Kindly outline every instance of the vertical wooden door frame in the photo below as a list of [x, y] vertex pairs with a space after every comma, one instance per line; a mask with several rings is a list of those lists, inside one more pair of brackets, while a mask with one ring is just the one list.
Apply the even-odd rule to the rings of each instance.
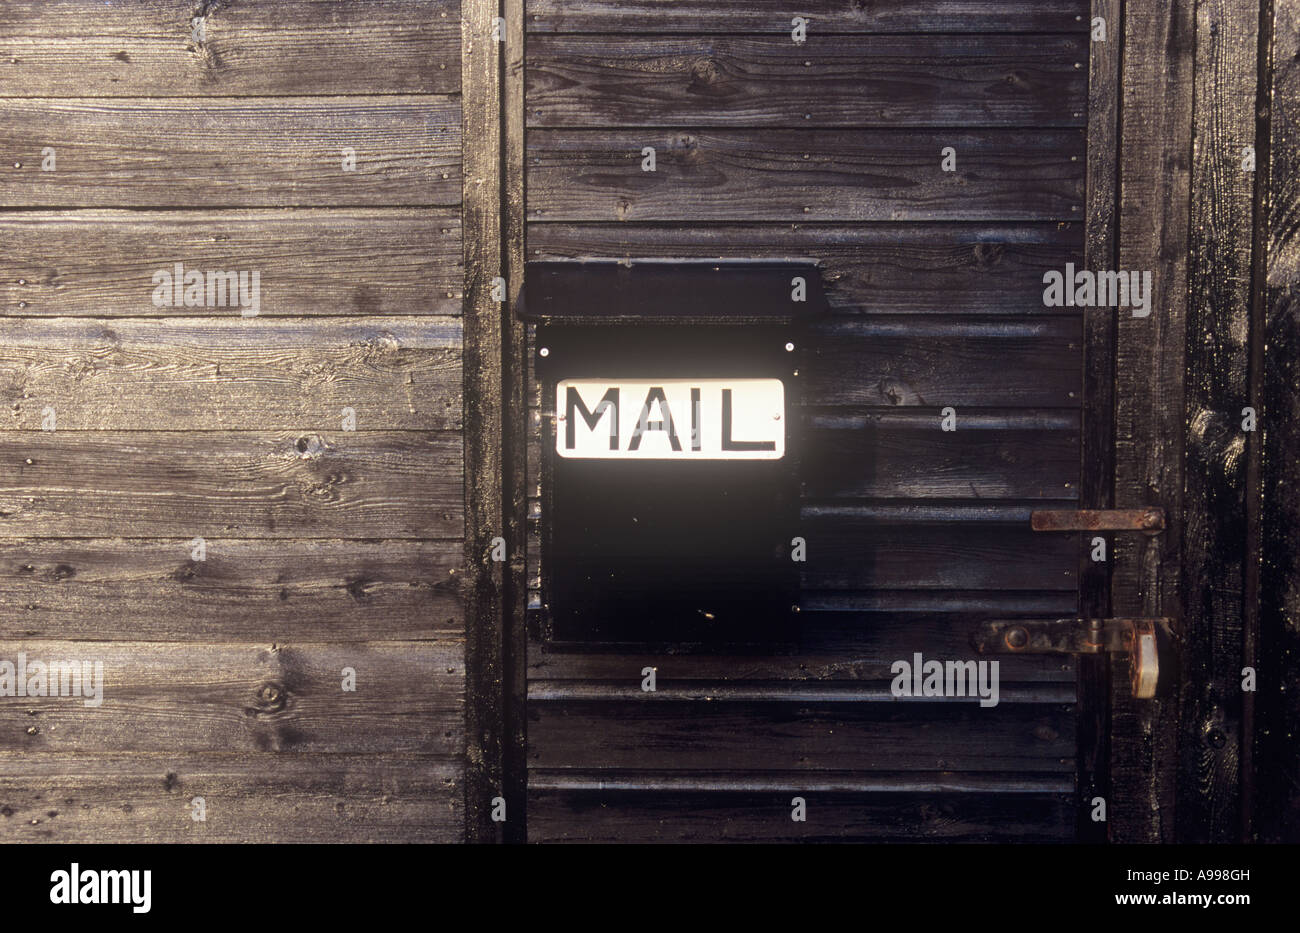
[[[1191, 119], [1196, 0], [1125, 0], [1121, 27], [1107, 38], [1120, 43], [1116, 244], [1116, 269], [1151, 271], [1155, 299], [1147, 318], [1117, 315], [1114, 372], [1114, 503], [1117, 508], [1163, 507], [1167, 526], [1159, 536], [1118, 536], [1110, 553], [1112, 610], [1115, 614], [1174, 618], [1176, 635], [1180, 634], [1182, 582], [1184, 407], [1191, 144]], [[1178, 697], [1134, 700], [1127, 685], [1127, 659], [1117, 658], [1112, 667], [1111, 712], [1111, 791], [1107, 809], [1110, 839], [1119, 842], [1173, 842], [1179, 729]]]
[[517, 842], [526, 839], [524, 700], [526, 643], [523, 626], [525, 589], [524, 438], [524, 382], [523, 329], [512, 311], [522, 287], [522, 139], [506, 140], [522, 128], [523, 0], [462, 0], [462, 53], [464, 317], [465, 557], [466, 562], [465, 833], [469, 842]]
[[[1117, 269], [1117, 198], [1120, 68], [1123, 34], [1122, 0], [1092, 0], [1090, 31], [1099, 16], [1107, 29], [1105, 41], [1090, 41], [1087, 128], [1087, 174], [1085, 232], [1085, 269]], [[1083, 378], [1081, 397], [1079, 508], [1110, 509], [1114, 502], [1114, 365], [1116, 338], [1115, 313], [1111, 308], [1091, 307], [1084, 309]], [[1110, 801], [1111, 676], [1108, 657], [1079, 657], [1078, 662], [1078, 795], [1077, 839], [1081, 842], [1106, 842], [1108, 823], [1094, 821], [1091, 801], [1097, 797]], [[1106, 543], [1107, 561], [1092, 561], [1090, 539], [1081, 539], [1079, 581], [1079, 612], [1084, 618], [1109, 618], [1113, 536]]]

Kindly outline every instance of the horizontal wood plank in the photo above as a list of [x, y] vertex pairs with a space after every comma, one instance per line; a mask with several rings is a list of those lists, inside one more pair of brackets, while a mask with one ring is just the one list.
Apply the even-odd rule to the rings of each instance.
[[444, 209], [398, 209], [156, 212], [116, 211], [23, 212], [0, 215], [0, 315], [121, 317], [126, 316], [211, 316], [222, 312], [205, 307], [157, 306], [152, 301], [154, 273], [182, 262], [185, 270], [257, 270], [261, 284], [260, 316], [460, 315], [463, 270], [459, 211]]
[[298, 538], [302, 537], [459, 538], [463, 535], [462, 439], [455, 433], [391, 432], [199, 432], [0, 432], [0, 537], [194, 537]]
[[368, 0], [363, 4], [326, 0], [278, 0], [272, 3], [196, 4], [190, 0], [154, 0], [112, 5], [93, 0], [7, 0], [0, 8], [0, 96], [188, 96], [399, 93], [454, 93], [459, 90], [459, 0]]
[[[658, 684], [666, 689], [675, 684], [700, 682], [707, 686], [761, 683], [776, 688], [788, 684], [793, 697], [799, 686], [813, 682], [890, 683], [892, 663], [922, 649], [928, 657], [958, 658], [970, 656], [971, 635], [989, 615], [985, 613], [805, 613], [800, 615], [799, 650], [784, 654], [745, 655], [729, 654], [665, 654], [646, 652], [620, 654], [562, 651], [535, 641], [529, 645], [529, 681], [572, 681], [641, 687], [642, 667], [655, 667]], [[999, 659], [1001, 683], [1074, 683], [1076, 661], [1070, 656], [1007, 656]]]
[[881, 527], [830, 523], [805, 523], [798, 529], [806, 544], [806, 563], [800, 567], [803, 593], [820, 590], [916, 589], [991, 590], [1063, 590], [1073, 592], [1077, 587], [1077, 566], [1080, 543], [1078, 535], [1039, 535], [1029, 529], [993, 528], [966, 526]]
[[527, 230], [530, 260], [618, 259], [647, 258], [806, 259], [819, 264], [829, 306], [837, 314], [1015, 314], [1060, 313], [1043, 305], [1043, 273], [1074, 261], [1082, 269], [1083, 251], [1081, 224], [936, 224], [920, 223], [759, 225], [749, 224], [658, 226], [629, 223], [580, 224], [532, 223]]
[[[820, 792], [804, 788], [797, 777], [786, 781], [786, 789], [755, 793], [621, 793], [611, 790], [588, 792], [533, 790], [529, 794], [528, 835], [532, 843], [756, 843], [829, 842], [915, 843], [1064, 842], [1072, 839], [1077, 812], [1072, 796], [1065, 794], [855, 793]], [[792, 799], [803, 798], [806, 820], [792, 821]]]
[[203, 543], [202, 561], [194, 558], [196, 546], [191, 540], [105, 539], [86, 540], [0, 539], [0, 602], [10, 610], [0, 617], [0, 638], [210, 642], [265, 639], [339, 642], [443, 638], [464, 634], [461, 584], [464, 562], [462, 542], [335, 540], [231, 540], [214, 538]]
[[[33, 662], [87, 662], [102, 665], [102, 703], [75, 696], [28, 696], [8, 698], [0, 707], [0, 750], [38, 757], [56, 753], [185, 752], [237, 754], [246, 757], [266, 753], [416, 754], [457, 755], [462, 751], [463, 683], [463, 645], [460, 641], [352, 644], [306, 644], [190, 645], [149, 643], [23, 640], [0, 643], [0, 659], [17, 665], [25, 654], [30, 685]], [[356, 671], [356, 691], [343, 691], [344, 667]]]
[[[462, 764], [454, 758], [427, 756], [204, 754], [86, 755], [0, 753], [0, 841], [68, 843], [450, 843], [462, 841]], [[205, 820], [194, 820], [192, 800], [202, 796]]]
[[903, 703], [866, 707], [811, 705], [697, 703], [686, 709], [677, 704], [642, 704], [631, 710], [624, 704], [530, 704], [529, 768], [676, 770], [707, 769], [753, 771], [888, 770], [1006, 771], [1011, 770], [1068, 771], [1074, 769], [1073, 708], [1005, 705], [987, 709], [965, 703]]
[[1055, 318], [1051, 326], [1035, 330], [987, 328], [927, 331], [910, 322], [901, 322], [896, 332], [855, 327], [822, 328], [810, 339], [800, 371], [804, 381], [804, 399], [809, 405], [916, 406], [931, 408], [955, 407], [959, 432], [963, 407], [1078, 407], [1081, 372], [1081, 341], [1079, 319]]
[[125, 319], [0, 319], [0, 400], [10, 416], [0, 420], [0, 431], [48, 430], [47, 415], [52, 407], [57, 430], [339, 430], [350, 408], [358, 430], [456, 430], [462, 422], [461, 325], [457, 318], [242, 319], [238, 308], [213, 308], [211, 318]]
[[[0, 98], [0, 150], [7, 160], [0, 167], [0, 207], [131, 207], [198, 208], [281, 206], [457, 206], [460, 201], [460, 107], [458, 98], [439, 96], [330, 97], [175, 99], [38, 99]], [[55, 171], [42, 171], [44, 149], [54, 149]], [[355, 150], [356, 171], [344, 171], [345, 150]]]
[[[529, 133], [527, 160], [528, 219], [532, 221], [936, 221], [1078, 220], [1084, 179], [1084, 137], [1079, 130], [1018, 131], [716, 129], [700, 130], [540, 130]], [[959, 152], [956, 172], [941, 171], [941, 150], [949, 145]], [[643, 147], [656, 149], [656, 171], [642, 171]]]
[[819, 37], [816, 42], [797, 44], [788, 37], [737, 37], [730, 35], [697, 35], [686, 37], [534, 36], [528, 46], [526, 113], [529, 127], [585, 127], [701, 125], [750, 127], [973, 126], [1081, 126], [1086, 122], [1087, 40], [1075, 36], [881, 37]]
[[795, 14], [807, 19], [808, 41], [814, 47], [822, 34], [937, 32], [944, 33], [1086, 31], [1085, 18], [1089, 12], [1087, 0], [945, 0], [941, 5], [929, 0], [892, 0], [886, 3], [865, 3], [858, 0], [803, 0], [796, 10], [783, 0], [747, 0], [745, 4], [721, 5], [710, 0], [526, 0], [526, 29], [538, 33], [677, 33], [716, 32], [790, 35]]
[[805, 418], [801, 473], [804, 495], [816, 499], [860, 497], [866, 498], [1033, 499], [1066, 499], [1078, 496], [1079, 428], [1077, 412], [960, 413], [955, 431], [943, 431], [943, 416], [938, 409], [929, 411], [870, 409], [819, 412]]

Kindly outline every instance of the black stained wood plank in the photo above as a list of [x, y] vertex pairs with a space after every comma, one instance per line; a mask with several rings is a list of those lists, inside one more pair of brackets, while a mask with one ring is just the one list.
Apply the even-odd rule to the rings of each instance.
[[1182, 710], [1182, 747], [1177, 816], [1180, 842], [1242, 841], [1240, 766], [1245, 565], [1248, 556], [1245, 490], [1248, 434], [1242, 431], [1243, 409], [1250, 401], [1249, 356], [1254, 182], [1256, 173], [1242, 170], [1242, 148], [1255, 142], [1259, 4], [1245, 0], [1212, 0], [1198, 4], [1188, 278], [1187, 332], [1185, 403], [1187, 430], [1184, 469], [1184, 531], [1182, 559], [1185, 582], [1183, 673], [1190, 685]]
[[370, 0], [363, 4], [322, 0], [277, 0], [273, 3], [201, 4], [180, 0], [106, 5], [95, 0], [12, 0], [0, 6], [0, 96], [186, 96], [402, 93], [454, 93], [459, 90], [459, 0]]
[[[580, 702], [622, 703], [640, 708], [647, 704], [717, 702], [828, 704], [850, 704], [855, 708], [868, 704], [897, 705], [897, 699], [888, 682], [809, 681], [797, 684], [666, 682], [647, 693], [638, 682], [599, 683], [533, 679], [528, 686], [529, 702], [557, 704]], [[999, 703], [1057, 705], [1074, 702], [1075, 688], [1072, 684], [1059, 683], [1006, 684], [999, 690]]]
[[529, 40], [526, 102], [528, 127], [679, 126], [683, 124], [748, 127], [975, 126], [1083, 126], [1086, 112], [1086, 42], [1078, 36], [939, 36], [821, 37], [814, 43], [795, 44], [789, 37], [737, 37], [727, 34], [661, 37], [589, 36], [535, 36]]
[[433, 639], [463, 635], [463, 547], [459, 541], [271, 540], [205, 539], [201, 560], [195, 560], [196, 546], [192, 539], [153, 540], [89, 539], [0, 539], [0, 603], [10, 609], [0, 620], [0, 638], [180, 642], [250, 641], [255, 639], [352, 641]]
[[867, 4], [853, 0], [806, 0], [796, 10], [782, 0], [751, 0], [742, 5], [722, 5], [706, 0], [527, 0], [527, 30], [537, 33], [649, 33], [714, 32], [780, 34], [790, 37], [794, 15], [807, 19], [808, 41], [814, 45], [822, 34], [937, 32], [941, 33], [988, 32], [1085, 32], [1088, 7], [1086, 0], [946, 0], [942, 5], [926, 0], [896, 0], [886, 3]]
[[955, 407], [960, 431], [961, 407], [1078, 407], [1081, 356], [1078, 320], [1055, 319], [1050, 329], [1031, 335], [974, 329], [949, 333], [928, 333], [910, 323], [902, 325], [912, 331], [907, 337], [847, 327], [813, 336], [799, 364], [806, 404], [822, 406], [857, 405], [890, 406]]
[[[247, 757], [302, 753], [459, 755], [463, 749], [463, 644], [459, 641], [349, 644], [275, 643], [204, 645], [78, 641], [23, 641], [0, 643], [0, 657], [18, 663], [20, 651], [28, 663], [75, 661], [102, 664], [102, 705], [86, 706], [87, 699], [68, 696], [24, 696], [0, 706], [0, 750], [36, 759], [63, 753], [93, 754], [213, 752]], [[344, 667], [356, 671], [356, 691], [343, 691]]]
[[[491, 37], [501, 8], [497, 0], [462, 0], [462, 68], [464, 161], [463, 208], [465, 283], [464, 330], [464, 530], [467, 580], [465, 829], [467, 842], [504, 842], [507, 825], [491, 819], [494, 797], [503, 796], [507, 775], [505, 721], [509, 699], [503, 667], [507, 640], [504, 562], [490, 560], [493, 540], [505, 534], [503, 447], [505, 440], [503, 385], [504, 328], [509, 306], [493, 300], [493, 280], [505, 276], [502, 233], [502, 65], [500, 44]], [[525, 801], [512, 793], [506, 808], [522, 819]]]
[[1072, 616], [1077, 613], [1077, 595], [1074, 591], [1052, 590], [1047, 591], [1021, 590], [1007, 591], [923, 589], [875, 589], [851, 591], [816, 591], [804, 593], [799, 603], [805, 612], [954, 613], [982, 612], [984, 616], [1002, 618], [1009, 614], [1026, 614], [1038, 617], [1055, 617]]
[[[1074, 803], [1068, 794], [840, 793], [803, 790], [796, 777], [781, 792], [699, 793], [664, 792], [638, 793], [532, 790], [529, 796], [530, 821], [529, 843], [700, 843], [883, 842], [906, 843], [1008, 842], [1037, 843], [1068, 841]], [[797, 796], [804, 799], [806, 820], [792, 821], [792, 799]]]
[[[460, 201], [460, 99], [446, 96], [333, 97], [174, 99], [0, 99], [1, 207], [129, 207], [200, 208], [279, 206], [457, 206]], [[42, 171], [42, 149], [54, 148], [56, 171]], [[356, 171], [344, 171], [344, 149], [356, 150]]]
[[239, 308], [217, 308], [211, 318], [125, 319], [96, 320], [80, 318], [0, 319], [0, 401], [10, 416], [0, 421], [0, 431], [42, 431], [52, 408], [58, 430], [343, 430], [345, 418], [352, 430], [457, 430], [461, 423], [461, 377], [460, 320], [456, 318], [347, 318], [275, 319], [241, 318]]
[[[530, 643], [529, 680], [568, 681], [640, 687], [643, 667], [655, 667], [658, 683], [666, 689], [677, 683], [702, 682], [711, 685], [759, 683], [776, 689], [787, 685], [793, 693], [811, 682], [889, 682], [892, 678], [891, 665], [921, 647], [926, 657], [960, 658], [971, 655], [970, 635], [990, 615], [986, 612], [964, 613], [802, 613], [799, 650], [787, 654], [735, 655], [635, 653], [617, 654], [560, 651], [536, 642]], [[999, 658], [1001, 683], [1059, 683], [1073, 687], [1077, 662], [1070, 656], [1007, 656]]]
[[696, 703], [687, 709], [678, 704], [643, 704], [634, 710], [621, 703], [530, 704], [529, 768], [675, 770], [806, 771], [837, 770], [1072, 771], [1074, 767], [1073, 706], [1004, 705], [988, 708], [962, 703], [900, 703], [890, 707], [793, 704]]
[[[50, 755], [0, 754], [0, 823], [0, 838], [7, 842], [98, 843], [348, 843], [418, 842], [451, 843], [461, 841], [461, 764], [456, 758], [403, 755], [374, 756], [319, 754], [237, 756], [158, 752], [138, 755]], [[192, 819], [191, 800], [204, 797], [205, 820]]]
[[[1117, 226], [1118, 126], [1123, 25], [1121, 0], [1093, 0], [1089, 23], [1104, 23], [1105, 38], [1092, 38], [1089, 57], [1086, 269], [1116, 269]], [[1084, 310], [1083, 375], [1079, 470], [1079, 496], [1084, 508], [1109, 509], [1113, 506], [1115, 409], [1114, 374], [1116, 315], [1110, 307], [1092, 307]], [[1080, 668], [1079, 780], [1081, 801], [1110, 797], [1111, 691], [1109, 659], [1102, 657], [1084, 658]], [[1111, 560], [1093, 561], [1093, 538], [1087, 538], [1079, 556], [1081, 617], [1110, 618]], [[1078, 808], [1078, 842], [1100, 843], [1106, 840], [1108, 824], [1092, 820], [1090, 807]], [[1113, 549], [1113, 536], [1104, 536], [1108, 559]]]
[[[1077, 220], [1082, 217], [1084, 174], [1084, 136], [1079, 130], [962, 130], [724, 129], [566, 130], [540, 129], [529, 132], [527, 184], [530, 221], [939, 221]], [[958, 151], [958, 171], [941, 171], [941, 150], [949, 145]], [[642, 171], [643, 147], [656, 149], [656, 172]]]
[[1300, 842], [1300, 748], [1294, 738], [1300, 727], [1300, 638], [1295, 622], [1300, 616], [1300, 434], [1295, 428], [1300, 422], [1300, 8], [1275, 2], [1270, 28], [1272, 75], [1266, 90], [1271, 117], [1267, 142], [1269, 184], [1267, 216], [1261, 213], [1256, 223], [1266, 223], [1265, 253], [1267, 280], [1260, 307], [1263, 327], [1254, 340], [1264, 342], [1260, 412], [1263, 447], [1262, 482], [1262, 561], [1260, 583], [1260, 644], [1256, 759], [1259, 785], [1255, 803], [1255, 832], [1262, 842]]
[[653, 226], [628, 223], [582, 224], [534, 223], [528, 227], [528, 257], [541, 260], [661, 258], [778, 259], [805, 258], [819, 263], [827, 300], [833, 312], [844, 314], [944, 314], [983, 313], [1014, 314], [1061, 313], [1042, 304], [1043, 274], [1046, 269], [1062, 270], [1068, 261], [1083, 269], [1083, 230], [1080, 224], [935, 224], [921, 223], [756, 225], [752, 224]]
[[1076, 556], [1079, 545], [1079, 535], [1040, 535], [1027, 528], [993, 528], [974, 526], [883, 527], [871, 525], [856, 526], [842, 523], [804, 523], [798, 531], [805, 540], [807, 562], [799, 568], [804, 597], [819, 590], [919, 589], [984, 590], [1004, 591], [1057, 589], [1074, 592], [1078, 581]]
[[298, 538], [306, 537], [461, 538], [463, 531], [462, 442], [460, 434], [421, 432], [118, 432], [32, 431], [0, 433], [0, 537], [209, 537]]
[[805, 416], [801, 469], [803, 495], [817, 499], [845, 497], [987, 499], [1069, 498], [1078, 491], [1079, 455], [1078, 412], [1067, 411], [964, 414], [954, 432], [943, 431], [940, 411], [870, 409], [819, 412]]
[[463, 263], [458, 209], [397, 209], [157, 212], [113, 211], [22, 212], [0, 215], [0, 315], [121, 317], [130, 316], [210, 316], [221, 313], [205, 307], [159, 307], [152, 303], [152, 275], [182, 262], [186, 270], [258, 270], [261, 293], [259, 316], [460, 315]]
[[[1157, 298], [1147, 319], [1118, 316], [1116, 362], [1115, 508], [1163, 507], [1167, 517], [1166, 530], [1159, 536], [1117, 536], [1112, 551], [1112, 612], [1123, 615], [1179, 617], [1180, 542], [1183, 534], [1181, 509], [1186, 323], [1188, 220], [1195, 13], [1192, 1], [1126, 3], [1125, 7], [1122, 91], [1118, 268], [1151, 271]], [[1127, 659], [1116, 659], [1111, 676], [1119, 689], [1112, 692], [1112, 796], [1107, 805], [1111, 836], [1115, 841], [1152, 842], [1172, 840], [1177, 732], [1176, 701], [1134, 701], [1124, 687], [1128, 682]]]

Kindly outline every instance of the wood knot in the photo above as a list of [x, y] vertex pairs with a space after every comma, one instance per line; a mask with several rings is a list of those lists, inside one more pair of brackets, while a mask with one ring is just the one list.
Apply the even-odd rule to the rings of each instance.
[[258, 705], [258, 712], [268, 713], [283, 710], [287, 701], [287, 695], [282, 685], [272, 680], [259, 685], [255, 693], [255, 697]]
[[716, 83], [720, 75], [720, 71], [715, 61], [705, 58], [694, 61], [691, 66], [691, 89], [695, 90], [701, 87], [712, 85]]

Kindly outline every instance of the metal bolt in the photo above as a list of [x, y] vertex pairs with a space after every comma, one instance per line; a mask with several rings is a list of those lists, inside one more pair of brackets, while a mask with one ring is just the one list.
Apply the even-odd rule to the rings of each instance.
[[1008, 647], [1014, 650], [1019, 650], [1028, 645], [1028, 632], [1022, 626], [1016, 626], [1007, 631], [1004, 637], [1004, 641]]

